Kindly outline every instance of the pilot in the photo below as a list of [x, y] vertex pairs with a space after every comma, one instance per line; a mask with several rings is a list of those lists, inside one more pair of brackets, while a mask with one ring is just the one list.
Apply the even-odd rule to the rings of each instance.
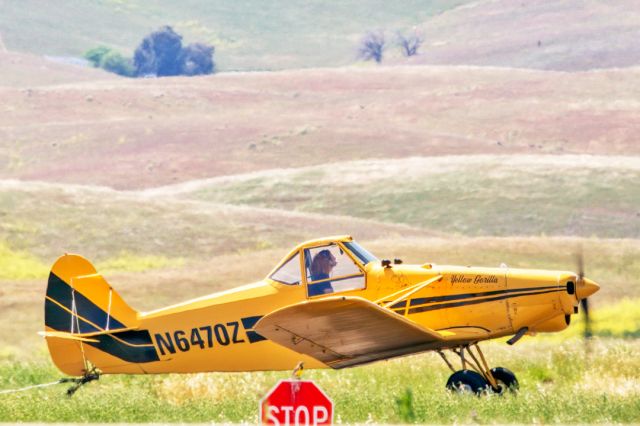
[[[328, 249], [324, 249], [315, 255], [312, 261], [310, 270], [311, 276], [311, 281], [317, 281], [331, 278], [330, 277], [330, 273], [337, 264], [336, 258], [333, 255]], [[323, 281], [325, 282], [309, 285], [309, 295], [311, 296], [332, 293], [333, 289], [331, 285], [331, 281]]]

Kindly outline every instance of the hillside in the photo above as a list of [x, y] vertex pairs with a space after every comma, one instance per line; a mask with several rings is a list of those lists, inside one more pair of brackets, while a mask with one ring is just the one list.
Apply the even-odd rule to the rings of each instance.
[[578, 70], [634, 66], [640, 64], [640, 51], [636, 43], [640, 35], [640, 10], [636, 1], [628, 0], [609, 2], [598, 0], [573, 0], [518, 2], [507, 0], [481, 0], [445, 12], [428, 20], [419, 27], [425, 39], [421, 55], [409, 63], [436, 64], [466, 64], [573, 71]]
[[467, 155], [460, 156], [425, 157], [347, 162], [294, 169], [276, 170], [217, 178], [149, 191], [156, 194], [174, 193], [183, 197], [225, 203], [367, 218], [392, 223], [403, 223], [415, 227], [465, 235], [557, 235], [612, 238], [640, 238], [640, 160], [636, 157], [602, 156], [499, 155]]
[[[97, 262], [107, 262], [128, 253], [135, 263], [136, 257], [155, 256], [169, 260], [179, 258], [194, 260], [203, 260], [222, 253], [227, 254], [278, 247], [288, 247], [291, 242], [314, 238], [319, 235], [331, 235], [349, 233], [370, 239], [386, 236], [435, 235], [419, 229], [338, 215], [320, 215], [272, 209], [174, 199], [165, 196], [151, 197], [136, 193], [120, 192], [108, 189], [68, 185], [32, 184], [14, 181], [0, 181], [0, 242], [17, 252], [25, 251], [48, 263], [64, 252], [80, 252]], [[12, 256], [10, 251], [4, 257]]]
[[306, 166], [351, 160], [470, 154], [573, 154], [636, 155], [640, 153], [636, 138], [640, 134], [639, 69], [568, 73], [487, 68], [418, 66], [414, 67], [348, 68], [289, 71], [270, 73], [228, 73], [208, 77], [133, 80], [119, 79], [34, 88], [30, 91], [0, 87], [0, 177], [100, 185], [118, 188], [146, 188], [197, 179], [276, 168]]
[[83, 66], [76, 66], [62, 63], [31, 54], [3, 51], [0, 45], [0, 87], [21, 88], [28, 90], [34, 87], [84, 82], [89, 81], [117, 79], [116, 75], [101, 70]]

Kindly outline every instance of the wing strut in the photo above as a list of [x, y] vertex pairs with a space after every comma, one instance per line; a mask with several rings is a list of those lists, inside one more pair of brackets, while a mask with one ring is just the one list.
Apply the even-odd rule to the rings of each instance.
[[397, 299], [396, 299], [381, 306], [385, 308], [388, 308], [406, 299], [410, 296], [419, 291], [425, 287], [442, 279], [442, 275], [439, 275], [428, 280], [421, 282], [409, 287], [400, 290], [390, 295], [384, 297], [375, 301], [376, 304], [381, 304], [383, 300], [400, 295]]

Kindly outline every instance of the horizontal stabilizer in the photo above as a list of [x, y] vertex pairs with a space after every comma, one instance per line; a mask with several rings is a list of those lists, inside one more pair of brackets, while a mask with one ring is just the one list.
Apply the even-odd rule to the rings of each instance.
[[377, 360], [419, 352], [439, 347], [445, 338], [439, 333], [419, 325], [387, 309], [359, 297], [330, 297], [322, 299], [304, 302], [277, 310], [264, 317], [253, 327], [259, 334], [281, 345], [300, 353], [308, 355], [334, 368], [342, 368], [371, 362]]
[[136, 328], [131, 327], [129, 328], [122, 328], [110, 330], [106, 330], [97, 332], [79, 333], [71, 333], [59, 331], [42, 331], [37, 333], [44, 337], [52, 337], [89, 342], [99, 342], [99, 340], [93, 339], [91, 338], [106, 335], [111, 335], [123, 332], [129, 331], [136, 330]]
[[38, 334], [44, 337], [51, 338], [56, 338], [72, 340], [86, 342], [90, 342], [95, 343], [100, 342], [96, 339], [92, 339], [81, 335], [64, 332], [45, 331], [43, 332], [38, 332]]

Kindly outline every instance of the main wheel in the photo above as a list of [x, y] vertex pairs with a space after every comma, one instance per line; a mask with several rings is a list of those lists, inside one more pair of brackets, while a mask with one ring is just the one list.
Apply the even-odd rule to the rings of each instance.
[[507, 391], [507, 390], [514, 393], [518, 390], [519, 384], [515, 375], [512, 371], [502, 367], [497, 367], [490, 370], [492, 374], [498, 385], [498, 389], [493, 389], [494, 393], [501, 394]]
[[452, 374], [449, 378], [446, 385], [447, 389], [459, 393], [471, 393], [480, 394], [486, 390], [489, 386], [489, 384], [481, 374], [471, 370], [461, 370]]

